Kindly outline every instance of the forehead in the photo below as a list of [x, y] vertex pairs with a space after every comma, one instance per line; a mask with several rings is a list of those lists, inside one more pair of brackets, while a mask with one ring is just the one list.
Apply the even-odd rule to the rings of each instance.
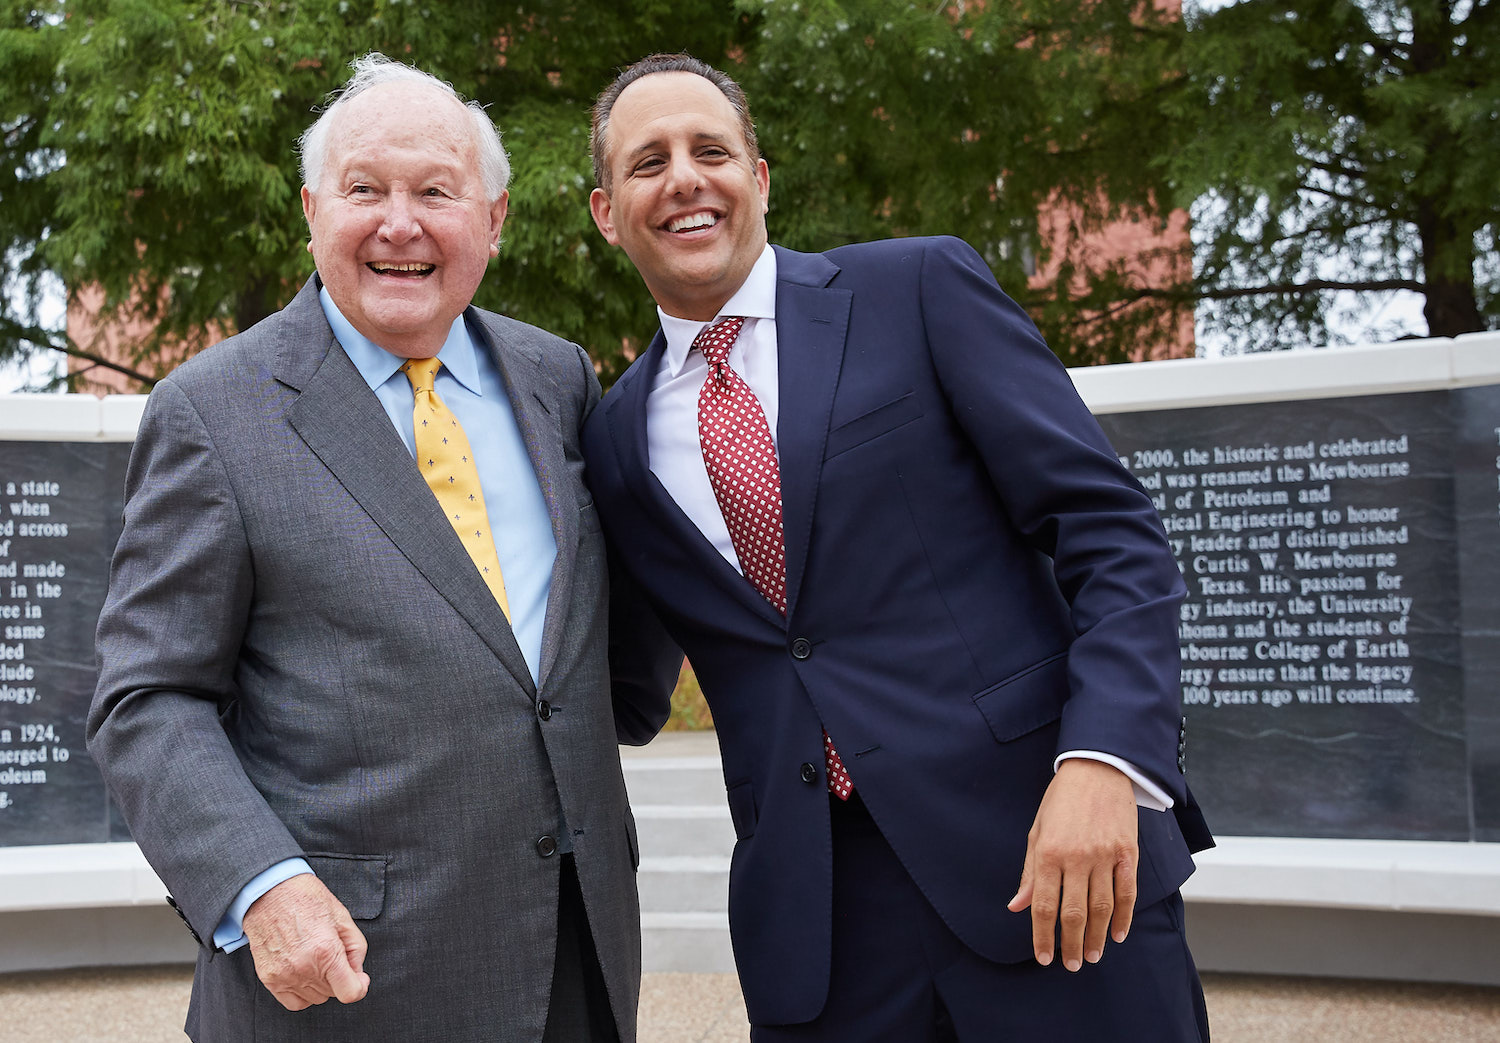
[[730, 136], [741, 145], [745, 145], [738, 115], [725, 95], [708, 80], [693, 73], [673, 71], [651, 74], [633, 82], [620, 93], [611, 111], [608, 132], [612, 145], [628, 149], [641, 147], [655, 140], [682, 133]]
[[372, 87], [351, 99], [335, 113], [330, 131], [326, 163], [330, 169], [342, 169], [351, 163], [375, 163], [395, 154], [426, 153], [433, 162], [478, 165], [473, 126], [467, 110], [454, 97], [426, 84], [395, 82]]

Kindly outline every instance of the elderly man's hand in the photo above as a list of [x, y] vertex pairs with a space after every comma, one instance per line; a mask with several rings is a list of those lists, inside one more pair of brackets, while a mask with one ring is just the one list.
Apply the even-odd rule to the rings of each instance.
[[1133, 785], [1127, 776], [1107, 763], [1081, 758], [1064, 760], [1046, 791], [1030, 832], [1020, 888], [1007, 907], [1017, 913], [1031, 906], [1035, 958], [1042, 966], [1052, 963], [1054, 939], [1060, 937], [1062, 962], [1069, 971], [1079, 971], [1084, 959], [1093, 964], [1102, 957], [1107, 929], [1116, 942], [1123, 942], [1130, 928], [1137, 891], [1138, 824]]
[[334, 998], [346, 1004], [361, 1000], [367, 993], [370, 978], [362, 970], [367, 943], [345, 908], [315, 875], [302, 874], [281, 882], [252, 904], [243, 918], [243, 926], [260, 981], [287, 1010], [298, 1011]]

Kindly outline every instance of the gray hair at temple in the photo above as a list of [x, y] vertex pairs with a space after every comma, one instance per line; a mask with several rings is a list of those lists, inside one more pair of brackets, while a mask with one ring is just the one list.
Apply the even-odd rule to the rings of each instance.
[[607, 151], [607, 131], [613, 106], [624, 89], [637, 80], [652, 74], [667, 72], [688, 72], [702, 77], [714, 85], [728, 100], [738, 117], [743, 136], [752, 160], [761, 158], [757, 137], [744, 91], [731, 77], [690, 55], [683, 53], [667, 54], [662, 53], [649, 56], [625, 68], [599, 96], [592, 109], [591, 150], [594, 174], [597, 185], [608, 195], [612, 188]]
[[330, 95], [330, 102], [322, 111], [318, 118], [300, 137], [298, 145], [302, 181], [310, 191], [317, 192], [327, 157], [328, 138], [335, 116], [343, 105], [356, 96], [373, 87], [402, 82], [420, 84], [439, 90], [451, 97], [468, 111], [473, 127], [473, 137], [479, 162], [479, 170], [488, 201], [494, 203], [506, 189], [510, 175], [510, 166], [498, 129], [479, 103], [465, 100], [451, 85], [413, 67], [391, 59], [378, 52], [372, 52], [350, 62], [355, 73], [342, 88]]

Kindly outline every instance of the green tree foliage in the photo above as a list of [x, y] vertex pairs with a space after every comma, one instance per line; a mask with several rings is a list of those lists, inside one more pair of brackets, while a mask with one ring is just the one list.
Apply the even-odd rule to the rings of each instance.
[[[241, 330], [285, 302], [311, 271], [293, 146], [318, 105], [349, 76], [349, 59], [372, 49], [409, 60], [490, 106], [514, 157], [516, 174], [501, 256], [478, 294], [477, 302], [549, 327], [593, 347], [611, 371], [620, 367], [623, 338], [647, 331], [655, 317], [640, 280], [600, 240], [588, 216], [587, 108], [621, 62], [667, 46], [722, 56], [740, 25], [726, 4], [703, 2], [617, 4], [443, 5], [395, 0], [61, 0], [3, 3], [0, 11], [0, 147], [0, 237], [15, 286], [0, 304], [0, 352], [65, 344], [61, 331], [38, 329], [26, 298], [44, 272], [54, 272], [70, 287], [95, 284], [107, 293], [107, 307], [137, 315], [153, 332], [127, 361], [148, 371], [159, 350], [187, 350], [202, 329]], [[87, 357], [90, 345], [66, 345]]]
[[1192, 18], [1182, 63], [1186, 88], [1173, 96], [1169, 109], [1182, 134], [1165, 168], [1183, 204], [1197, 200], [1198, 280], [1191, 290], [1212, 304], [1204, 312], [1210, 323], [1249, 347], [1326, 343], [1340, 291], [1370, 300], [1404, 289], [1422, 295], [1428, 335], [1447, 336], [1495, 327], [1500, 320], [1499, 201], [1493, 169], [1500, 157], [1500, 15], [1491, 0], [1247, 0]]
[[[1069, 362], [1115, 361], [1158, 339], [1205, 294], [1227, 327], [1265, 319], [1281, 324], [1274, 342], [1322, 338], [1327, 306], [1319, 285], [1416, 288], [1430, 299], [1473, 298], [1457, 325], [1473, 330], [1494, 319], [1495, 226], [1482, 171], [1497, 151], [1493, 24], [1489, 3], [1407, 5], [1371, 0], [1246, 1], [1185, 23], [1142, 2], [923, 0], [569, 0], [445, 6], [424, 0], [0, 0], [0, 233], [10, 285], [0, 304], [0, 355], [46, 345], [89, 351], [38, 325], [27, 299], [47, 272], [74, 288], [93, 284], [156, 331], [130, 363], [149, 370], [158, 349], [187, 350], [196, 331], [241, 329], [286, 301], [309, 272], [293, 146], [315, 107], [348, 76], [348, 59], [373, 48], [414, 63], [492, 107], [516, 167], [503, 248], [476, 300], [588, 346], [609, 382], [656, 324], [649, 296], [622, 253], [602, 242], [588, 216], [587, 106], [620, 65], [655, 50], [687, 50], [732, 71], [749, 90], [772, 175], [771, 236], [803, 250], [889, 235], [955, 233], [975, 244]], [[1122, 217], [1158, 230], [1173, 207], [1200, 200], [1200, 279], [1193, 280], [1177, 255], [1112, 257], [1095, 250], [1092, 233]]]
[[[773, 239], [803, 250], [892, 235], [953, 234], [979, 249], [1005, 287], [1028, 307], [1055, 351], [1070, 364], [1121, 361], [1156, 339], [1170, 338], [1175, 318], [1192, 304], [1166, 296], [1121, 298], [1120, 289], [1139, 284], [1153, 256], [1108, 257], [1092, 238], [1111, 221], [1128, 220], [1160, 232], [1170, 211], [1170, 187], [1150, 160], [1169, 133], [1160, 104], [1183, 34], [1181, 21], [1147, 4], [1085, 0], [1011, 0], [1005, 3], [837, 2], [833, 0], [740, 0], [739, 9], [754, 15], [755, 36], [741, 76], [753, 103], [772, 175], [770, 226]], [[1046, 281], [1027, 285], [1034, 270]]]

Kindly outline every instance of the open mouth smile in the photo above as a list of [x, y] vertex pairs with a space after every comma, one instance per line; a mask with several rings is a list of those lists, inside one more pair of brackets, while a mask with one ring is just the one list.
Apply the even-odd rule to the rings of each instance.
[[670, 220], [666, 225], [666, 230], [673, 233], [691, 232], [701, 228], [711, 227], [719, 223], [720, 217], [712, 212], [703, 211]]
[[435, 271], [435, 265], [420, 262], [400, 263], [370, 262], [366, 266], [378, 275], [386, 275], [407, 278], [417, 278], [424, 277]]

